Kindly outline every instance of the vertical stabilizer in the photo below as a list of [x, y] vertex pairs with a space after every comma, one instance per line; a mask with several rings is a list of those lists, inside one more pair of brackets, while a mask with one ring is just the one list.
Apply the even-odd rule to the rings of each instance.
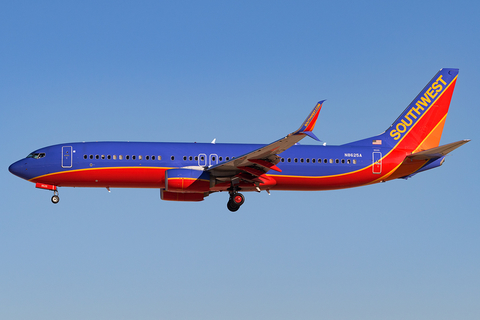
[[405, 110], [382, 136], [383, 140], [388, 140], [389, 144], [393, 146], [397, 146], [412, 152], [416, 152], [433, 148], [438, 146], [443, 130], [444, 125], [448, 112], [451, 99], [459, 70], [450, 68], [444, 68], [439, 71], [427, 85], [410, 104]]

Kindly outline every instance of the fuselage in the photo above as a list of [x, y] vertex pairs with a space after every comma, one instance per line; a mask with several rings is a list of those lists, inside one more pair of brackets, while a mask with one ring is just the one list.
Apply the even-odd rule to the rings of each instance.
[[[256, 144], [165, 143], [145, 142], [86, 142], [54, 145], [36, 150], [26, 158], [16, 162], [9, 167], [10, 171], [16, 175], [35, 183], [42, 183], [62, 187], [152, 188], [165, 188], [165, 171], [174, 168], [205, 168], [233, 159], [263, 146]], [[396, 151], [397, 156], [384, 157], [390, 152], [390, 148], [378, 146], [364, 147], [296, 145], [281, 154], [281, 159], [277, 165], [281, 172], [271, 171], [266, 175], [274, 179], [274, 183], [270, 183], [262, 189], [279, 190], [324, 190], [353, 187], [381, 181], [404, 159], [406, 152]], [[230, 186], [219, 183], [211, 186], [211, 191], [224, 191]]]

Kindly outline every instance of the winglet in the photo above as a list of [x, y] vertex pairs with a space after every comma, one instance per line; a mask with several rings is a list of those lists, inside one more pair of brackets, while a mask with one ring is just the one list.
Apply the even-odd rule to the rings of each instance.
[[319, 101], [312, 111], [308, 116], [300, 128], [294, 132], [293, 133], [294, 135], [301, 134], [305, 134], [318, 141], [320, 141], [312, 132], [314, 128], [320, 111], [325, 100], [321, 100], [323, 101]]

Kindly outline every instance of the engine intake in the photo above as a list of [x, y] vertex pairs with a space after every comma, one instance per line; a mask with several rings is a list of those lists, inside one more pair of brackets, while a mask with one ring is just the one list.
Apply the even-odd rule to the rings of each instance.
[[194, 193], [199, 193], [208, 192], [210, 188], [210, 174], [202, 170], [186, 169], [170, 169], [165, 171], [165, 190], [169, 192]]

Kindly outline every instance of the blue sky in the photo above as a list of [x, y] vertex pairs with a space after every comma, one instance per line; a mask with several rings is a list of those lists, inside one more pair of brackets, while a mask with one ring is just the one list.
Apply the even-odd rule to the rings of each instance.
[[[480, 41], [479, 4], [470, 1], [334, 2], [309, 1], [175, 2], [141, 1], [27, 1], [5, 3], [0, 11], [0, 131], [2, 135], [0, 208], [0, 319], [478, 319], [480, 315], [480, 225], [478, 187], [478, 102]], [[61, 188], [59, 205], [50, 204], [51, 194], [8, 173], [8, 165], [38, 148], [63, 142], [114, 140], [143, 141], [218, 142], [269, 143], [296, 129], [318, 100], [326, 99], [314, 133], [327, 144], [340, 144], [382, 133], [442, 66], [461, 69], [441, 143], [469, 138], [473, 141], [452, 153], [442, 167], [405, 180], [360, 188], [325, 192], [279, 192], [246, 194], [246, 204], [234, 215], [226, 209], [226, 194], [214, 194], [201, 203], [162, 202], [158, 190]]]

